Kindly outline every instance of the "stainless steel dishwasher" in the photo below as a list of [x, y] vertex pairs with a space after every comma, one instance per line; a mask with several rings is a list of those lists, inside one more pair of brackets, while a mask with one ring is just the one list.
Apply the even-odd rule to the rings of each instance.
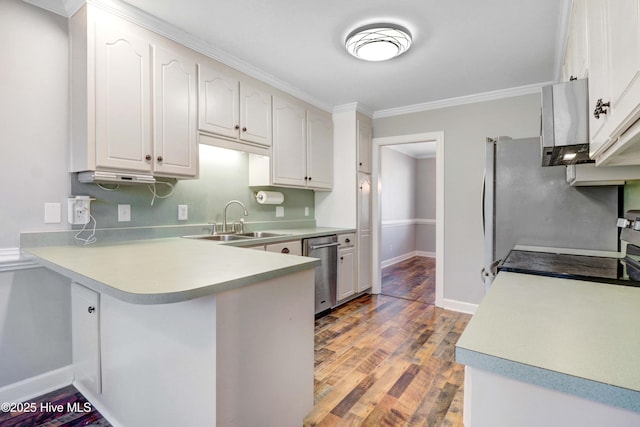
[[337, 248], [339, 244], [337, 240], [337, 235], [326, 236], [303, 239], [303, 255], [321, 259], [321, 264], [315, 268], [315, 314], [317, 315], [330, 309], [335, 306], [336, 300], [337, 266]]

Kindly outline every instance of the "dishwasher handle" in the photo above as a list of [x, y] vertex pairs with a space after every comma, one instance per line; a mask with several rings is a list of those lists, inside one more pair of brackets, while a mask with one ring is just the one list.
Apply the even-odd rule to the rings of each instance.
[[334, 242], [336, 243], [332, 243], [317, 245], [311, 245], [309, 246], [309, 250], [315, 250], [323, 248], [338, 246], [341, 244], [338, 242]]

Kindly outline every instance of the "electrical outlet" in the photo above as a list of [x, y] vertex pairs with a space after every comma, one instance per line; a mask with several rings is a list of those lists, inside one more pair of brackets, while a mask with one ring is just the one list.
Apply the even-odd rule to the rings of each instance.
[[77, 196], [68, 199], [68, 222], [71, 224], [88, 224], [90, 220], [90, 203], [92, 199], [88, 196]]
[[276, 206], [276, 217], [284, 217], [284, 207], [282, 206]]
[[118, 222], [130, 222], [131, 220], [131, 208], [129, 204], [119, 204], [118, 207]]
[[304, 216], [307, 217], [309, 216], [309, 207], [305, 207], [304, 210]]
[[61, 203], [44, 203], [44, 223], [61, 223]]
[[188, 205], [178, 205], [178, 220], [187, 220], [188, 218]]

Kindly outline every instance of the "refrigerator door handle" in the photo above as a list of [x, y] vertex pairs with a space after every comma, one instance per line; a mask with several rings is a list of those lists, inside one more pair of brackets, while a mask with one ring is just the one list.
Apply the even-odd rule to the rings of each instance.
[[483, 236], [485, 235], [486, 231], [485, 227], [486, 215], [485, 209], [486, 187], [486, 168], [483, 172], [482, 189], [482, 202], [481, 206], [482, 220]]

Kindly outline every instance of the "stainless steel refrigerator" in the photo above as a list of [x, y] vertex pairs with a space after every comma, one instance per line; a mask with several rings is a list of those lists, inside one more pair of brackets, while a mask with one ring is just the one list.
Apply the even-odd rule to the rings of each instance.
[[485, 247], [484, 266], [482, 273], [485, 288], [489, 287], [495, 275], [497, 265], [515, 245], [618, 251], [618, 231], [616, 225], [618, 210], [618, 186], [572, 187], [567, 183], [565, 166], [541, 167], [540, 138], [513, 139], [500, 137], [487, 139], [485, 179], [483, 195], [483, 215]]

